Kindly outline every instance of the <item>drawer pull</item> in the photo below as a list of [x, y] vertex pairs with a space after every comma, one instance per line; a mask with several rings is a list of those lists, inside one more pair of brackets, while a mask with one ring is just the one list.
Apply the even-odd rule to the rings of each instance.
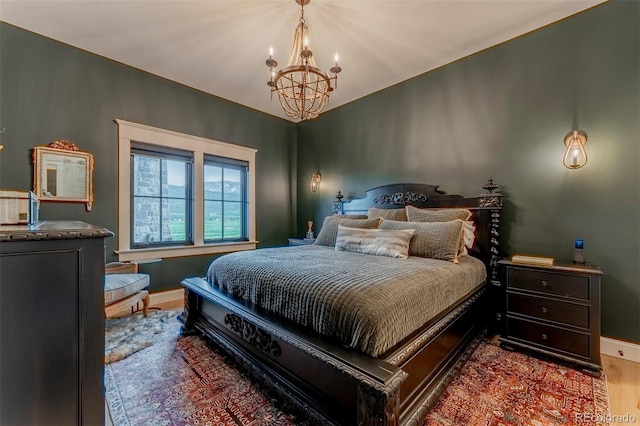
[[548, 287], [548, 282], [546, 280], [542, 280], [541, 283], [542, 286], [544, 287]]
[[542, 333], [541, 337], [542, 337], [543, 340], [547, 340], [548, 339], [548, 335], [546, 333]]
[[542, 306], [544, 307], [541, 307], [541, 312], [545, 314], [546, 314], [550, 311], [549, 310], [546, 306]]

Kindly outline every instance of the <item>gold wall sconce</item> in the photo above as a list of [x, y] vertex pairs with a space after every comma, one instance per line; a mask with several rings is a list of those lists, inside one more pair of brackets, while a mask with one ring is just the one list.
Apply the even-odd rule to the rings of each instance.
[[317, 192], [319, 183], [321, 181], [322, 177], [320, 173], [314, 173], [312, 176], [310, 184], [310, 190], [313, 192]]
[[573, 130], [565, 136], [564, 143], [567, 148], [563, 158], [563, 162], [564, 166], [570, 169], [577, 169], [582, 167], [587, 163], [588, 159], [585, 147], [588, 138], [586, 132], [579, 130]]

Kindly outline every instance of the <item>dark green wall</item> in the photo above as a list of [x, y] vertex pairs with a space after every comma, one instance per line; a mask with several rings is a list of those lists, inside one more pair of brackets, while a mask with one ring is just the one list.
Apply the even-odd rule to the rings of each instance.
[[[416, 182], [438, 184], [447, 192], [472, 196], [480, 193], [487, 178], [492, 175], [506, 197], [503, 219], [502, 254], [523, 253], [550, 255], [560, 260], [572, 261], [574, 239], [585, 239], [585, 259], [603, 268], [602, 334], [640, 343], [640, 65], [639, 1], [614, 1], [412, 79], [322, 115], [319, 119], [298, 125], [298, 236], [304, 233], [304, 221], [312, 217], [318, 224], [328, 212], [338, 189], [348, 196], [362, 197], [367, 189], [392, 182]], [[587, 131], [589, 163], [580, 170], [568, 170], [562, 166], [563, 137], [575, 127]], [[323, 174], [320, 192], [313, 194], [308, 191], [309, 176], [317, 170]]]
[[[86, 212], [83, 204], [41, 202], [41, 219], [46, 220], [79, 220], [117, 230], [117, 125], [113, 120], [118, 118], [258, 149], [256, 160], [257, 174], [257, 229], [261, 247], [285, 244], [292, 232], [295, 215], [295, 153], [296, 125], [98, 56], [2, 23], [0, 27], [0, 77], [1, 83], [0, 126], [7, 129], [0, 137], [6, 148], [0, 154], [0, 188], [29, 190], [32, 186], [31, 147], [45, 145], [56, 139], [68, 139], [95, 156], [96, 164], [94, 179], [95, 204], [92, 212]], [[166, 259], [159, 264], [145, 265], [141, 268], [152, 274], [152, 292], [178, 287], [180, 280], [187, 276], [203, 275], [212, 256]], [[107, 240], [107, 261], [114, 260], [115, 237]], [[215, 67], [211, 67], [211, 78], [215, 78]]]

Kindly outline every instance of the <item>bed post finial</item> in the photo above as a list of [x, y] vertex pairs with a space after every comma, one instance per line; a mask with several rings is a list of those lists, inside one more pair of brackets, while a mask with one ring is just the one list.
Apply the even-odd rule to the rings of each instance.
[[342, 200], [344, 197], [341, 193], [340, 189], [336, 196], [337, 201], [334, 202], [332, 208], [333, 214], [343, 214], [343, 204]]
[[[498, 274], [498, 262], [500, 259], [499, 242], [500, 232], [500, 214], [503, 204], [503, 195], [495, 191], [500, 187], [494, 183], [493, 178], [489, 177], [488, 181], [483, 187], [487, 192], [478, 196], [478, 207], [489, 210], [488, 237], [488, 243], [489, 255], [487, 267], [488, 278], [490, 283], [496, 288], [500, 287], [500, 280]], [[496, 320], [499, 324], [501, 321], [500, 309], [496, 313]]]

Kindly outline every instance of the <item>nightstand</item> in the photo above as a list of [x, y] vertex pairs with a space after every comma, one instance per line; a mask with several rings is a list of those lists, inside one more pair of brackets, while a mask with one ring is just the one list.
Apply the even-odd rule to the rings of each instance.
[[311, 239], [305, 238], [304, 239], [298, 238], [289, 238], [288, 241], [289, 246], [308, 245], [314, 244], [315, 238]]
[[602, 272], [596, 266], [569, 265], [539, 266], [500, 260], [503, 303], [503, 330], [500, 338], [501, 346], [510, 349], [515, 347], [532, 351], [556, 358], [583, 367], [588, 374], [601, 375], [600, 346], [600, 301]]

